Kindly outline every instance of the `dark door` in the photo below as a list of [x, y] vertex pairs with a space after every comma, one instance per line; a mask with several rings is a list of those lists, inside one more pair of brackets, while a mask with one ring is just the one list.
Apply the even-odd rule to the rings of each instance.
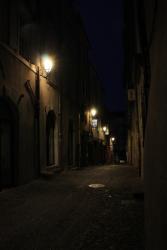
[[49, 111], [47, 116], [46, 123], [46, 144], [47, 142], [46, 149], [47, 165], [48, 166], [54, 165], [55, 163], [55, 127], [56, 117], [53, 111]]
[[17, 138], [18, 132], [17, 134], [18, 128], [18, 123], [19, 119], [17, 109], [13, 103], [12, 101], [7, 98], [0, 98], [0, 188], [2, 189], [7, 187], [11, 187], [16, 184], [16, 180], [17, 156], [18, 142]]
[[12, 170], [12, 134], [10, 121], [6, 120], [1, 120], [0, 123], [0, 179], [1, 187], [8, 187], [12, 186], [13, 175]]
[[47, 138], [47, 165], [50, 166], [48, 165], [53, 165], [55, 161], [54, 156], [54, 152], [55, 150], [54, 145], [55, 145], [54, 140], [54, 127], [50, 127], [48, 131]]
[[74, 161], [73, 163], [74, 159], [74, 154], [73, 156], [74, 152], [74, 140], [73, 135], [74, 137], [73, 130], [73, 124], [72, 120], [69, 121], [68, 134], [68, 165], [73, 165]]

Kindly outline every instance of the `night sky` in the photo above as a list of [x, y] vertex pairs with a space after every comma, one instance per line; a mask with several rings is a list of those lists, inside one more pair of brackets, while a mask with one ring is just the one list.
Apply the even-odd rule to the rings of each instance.
[[120, 111], [124, 110], [123, 82], [123, 7], [122, 0], [105, 0], [101, 1], [93, 0], [77, 0], [79, 9], [84, 22], [85, 28], [92, 47], [92, 52], [95, 64], [103, 83], [105, 91], [105, 98], [107, 107], [112, 111]]

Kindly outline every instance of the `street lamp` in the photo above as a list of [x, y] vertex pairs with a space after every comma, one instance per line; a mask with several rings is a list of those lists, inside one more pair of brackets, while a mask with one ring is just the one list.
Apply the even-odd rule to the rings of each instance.
[[98, 124], [98, 119], [93, 118], [92, 121], [92, 128], [97, 128]]
[[47, 74], [49, 74], [51, 71], [53, 67], [53, 61], [50, 56], [46, 55], [45, 54], [42, 58], [42, 64]]
[[111, 139], [113, 143], [115, 141], [115, 137], [113, 137]]
[[[35, 104], [36, 102], [35, 109], [35, 117], [36, 121], [37, 135], [37, 150], [38, 168], [38, 172], [40, 172], [40, 75], [40, 66], [37, 66], [36, 78], [35, 85]], [[48, 55], [44, 55], [41, 59], [42, 59], [42, 65], [46, 72], [46, 74], [49, 74], [51, 72], [53, 65], [53, 61]]]
[[107, 127], [106, 126], [102, 126], [104, 127], [102, 128], [104, 133], [107, 131]]
[[92, 116], [92, 117], [96, 116], [97, 112], [98, 111], [94, 108], [93, 107], [90, 111], [90, 112]]

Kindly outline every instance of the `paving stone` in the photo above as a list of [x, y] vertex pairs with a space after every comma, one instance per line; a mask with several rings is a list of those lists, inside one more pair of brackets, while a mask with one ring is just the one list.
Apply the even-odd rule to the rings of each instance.
[[[47, 180], [40, 179], [26, 185], [1, 192], [0, 197], [0, 250], [7, 250], [75, 250], [144, 250], [144, 204], [143, 185], [140, 179], [137, 175], [137, 169], [127, 166], [108, 166], [88, 167], [80, 171], [70, 170], [54, 175], [51, 179]], [[87, 186], [92, 183], [106, 185], [102, 188], [91, 188]]]

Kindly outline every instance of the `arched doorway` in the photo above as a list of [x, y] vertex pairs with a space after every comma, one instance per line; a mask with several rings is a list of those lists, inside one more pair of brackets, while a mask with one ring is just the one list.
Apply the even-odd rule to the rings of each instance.
[[46, 124], [46, 154], [47, 162], [47, 166], [50, 166], [55, 164], [55, 127], [56, 117], [54, 111], [49, 111], [47, 115]]
[[18, 143], [17, 145], [18, 124], [18, 113], [16, 108], [12, 101], [8, 98], [0, 97], [0, 187], [1, 189], [13, 186], [16, 184], [16, 178], [17, 172], [16, 174], [17, 162], [17, 149]]
[[73, 122], [70, 118], [68, 126], [68, 165], [71, 166], [74, 164], [74, 131]]

